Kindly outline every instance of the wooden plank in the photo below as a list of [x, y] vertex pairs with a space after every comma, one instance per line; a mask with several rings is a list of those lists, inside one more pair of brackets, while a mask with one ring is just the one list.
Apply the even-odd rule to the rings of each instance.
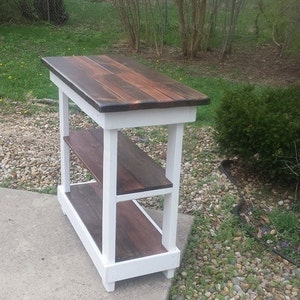
[[48, 66], [50, 70], [91, 105], [101, 112], [110, 112], [156, 108], [166, 108], [182, 106], [201, 105], [208, 104], [209, 100], [207, 96], [197, 91], [163, 75], [155, 70], [147, 67], [127, 57], [102, 55], [100, 56], [87, 56], [51, 57], [43, 58], [43, 62]]
[[[163, 246], [161, 242], [161, 234], [145, 216], [135, 204], [131, 201], [117, 203], [116, 245], [116, 262], [152, 255], [168, 252]], [[102, 251], [102, 187], [97, 183], [90, 183], [86, 184], [75, 185], [71, 187], [71, 192], [66, 194], [74, 207], [97, 245], [100, 251]]]
[[[118, 195], [145, 191], [172, 187], [172, 183], [165, 177], [165, 172], [163, 168], [155, 162], [144, 152], [131, 141], [123, 134], [119, 131], [118, 144], [118, 157], [117, 180], [117, 193]], [[64, 138], [67, 143], [85, 165], [99, 183], [103, 183], [103, 132], [101, 128], [96, 129], [71, 131], [69, 136]]]

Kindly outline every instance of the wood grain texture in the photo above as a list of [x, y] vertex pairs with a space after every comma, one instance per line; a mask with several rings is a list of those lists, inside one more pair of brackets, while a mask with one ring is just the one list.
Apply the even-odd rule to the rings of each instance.
[[[117, 187], [117, 195], [151, 190], [156, 189], [172, 187], [172, 183], [165, 177], [165, 170], [153, 160], [127, 137], [119, 131], [118, 136], [118, 150]], [[69, 136], [64, 138], [67, 143], [89, 170], [97, 181], [101, 183], [103, 182], [103, 131], [100, 127], [96, 129], [71, 131]]]
[[[132, 201], [131, 201], [117, 203], [116, 245], [116, 262], [167, 252], [161, 242], [161, 235], [153, 225], [136, 206]], [[76, 185], [71, 187], [71, 192], [66, 194], [97, 245], [100, 251], [102, 251], [102, 187], [97, 183], [91, 183]]]
[[209, 98], [205, 95], [193, 89], [163, 75], [155, 70], [138, 63], [132, 59], [127, 57], [117, 56], [100, 55], [98, 56], [82, 56], [48, 57], [41, 59], [51, 71], [95, 108], [101, 112], [112, 112], [142, 109], [161, 108], [166, 108], [182, 106], [191, 106], [204, 105], [209, 103]]

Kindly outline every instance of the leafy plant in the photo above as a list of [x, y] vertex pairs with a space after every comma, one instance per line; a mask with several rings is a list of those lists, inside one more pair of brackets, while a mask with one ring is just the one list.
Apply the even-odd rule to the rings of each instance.
[[268, 208], [263, 210], [258, 208], [245, 206], [240, 213], [239, 216], [246, 231], [260, 240], [271, 249], [298, 265], [300, 264], [300, 226], [299, 213], [289, 210], [270, 209]]
[[255, 168], [260, 173], [278, 179], [290, 179], [299, 180], [298, 174], [287, 167], [286, 162], [298, 157], [299, 153], [295, 153], [295, 146], [299, 152], [300, 138], [300, 86], [297, 86], [284, 89], [268, 89], [261, 91], [255, 90], [253, 86], [248, 86], [232, 91], [227, 91], [221, 102], [216, 114], [216, 139], [220, 146], [221, 151], [229, 156], [236, 156], [244, 163]]
[[281, 233], [287, 232], [288, 233], [299, 233], [300, 236], [300, 223], [298, 218], [293, 212], [289, 211], [284, 211], [274, 210], [270, 213], [269, 217], [271, 221], [275, 227], [278, 232]]

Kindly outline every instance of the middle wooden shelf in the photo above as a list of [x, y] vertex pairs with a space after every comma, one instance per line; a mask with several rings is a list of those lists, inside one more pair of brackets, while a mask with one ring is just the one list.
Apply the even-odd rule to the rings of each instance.
[[[117, 160], [118, 164], [117, 169], [117, 195], [129, 194], [162, 189], [172, 188], [172, 183], [166, 178], [164, 169], [128, 138], [125, 134], [118, 132], [118, 155]], [[103, 183], [103, 131], [100, 127], [95, 129], [83, 130], [75, 130], [70, 132], [69, 136], [64, 137], [65, 141], [91, 173], [97, 182], [101, 184]]]

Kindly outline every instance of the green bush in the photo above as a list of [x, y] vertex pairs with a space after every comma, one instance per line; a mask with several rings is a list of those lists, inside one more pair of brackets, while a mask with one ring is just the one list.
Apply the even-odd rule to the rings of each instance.
[[256, 91], [253, 86], [248, 86], [232, 91], [227, 91], [222, 99], [216, 113], [216, 139], [222, 152], [229, 156], [235, 156], [249, 166], [253, 167], [260, 173], [269, 176], [274, 179], [300, 179], [300, 86], [287, 88], [269, 89], [262, 91]]
[[50, 22], [57, 25], [65, 23], [68, 19], [68, 15], [65, 8], [64, 0], [0, 0], [0, 23], [2, 23], [25, 19], [33, 21], [39, 20], [46, 21]]
[[52, 23], [57, 25], [65, 23], [68, 19], [69, 17], [67, 13], [66, 12], [65, 7], [64, 0], [34, 0], [34, 7], [40, 20], [48, 21]]
[[8, 22], [17, 15], [17, 7], [16, 3], [11, 1], [12, 0], [0, 0], [0, 24], [3, 23]]

